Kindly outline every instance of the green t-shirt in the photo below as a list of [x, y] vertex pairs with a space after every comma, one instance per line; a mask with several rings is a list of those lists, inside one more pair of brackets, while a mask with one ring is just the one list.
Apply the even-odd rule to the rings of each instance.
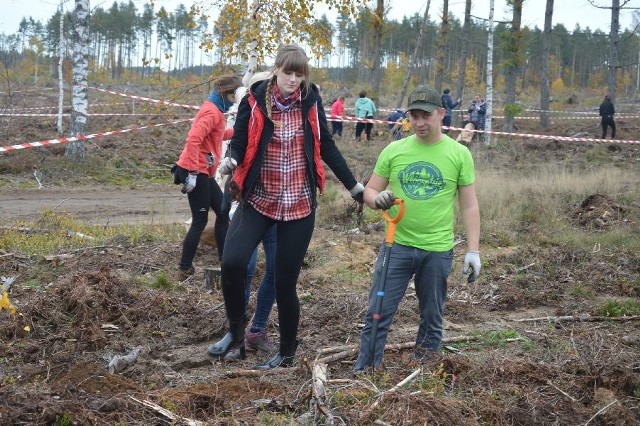
[[[395, 195], [405, 200], [405, 214], [397, 225], [394, 241], [400, 244], [425, 250], [441, 252], [449, 250], [453, 247], [454, 237], [453, 233], [454, 211], [458, 187], [473, 184], [475, 176], [473, 159], [468, 148], [445, 135], [438, 143], [431, 145], [420, 144], [414, 134], [406, 138], [390, 143], [380, 154], [374, 169], [374, 173], [389, 180], [389, 188]], [[399, 208], [395, 206], [389, 210], [390, 217], [396, 217]]]

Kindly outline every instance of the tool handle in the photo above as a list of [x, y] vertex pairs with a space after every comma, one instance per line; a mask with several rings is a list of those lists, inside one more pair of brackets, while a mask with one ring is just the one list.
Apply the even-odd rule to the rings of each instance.
[[397, 223], [401, 220], [404, 215], [405, 211], [405, 203], [403, 199], [396, 198], [393, 203], [399, 206], [399, 210], [396, 216], [392, 218], [387, 211], [388, 210], [383, 210], [382, 213], [383, 216], [388, 223], [387, 234], [386, 232], [385, 240], [386, 244], [391, 245], [394, 240], [396, 227]]

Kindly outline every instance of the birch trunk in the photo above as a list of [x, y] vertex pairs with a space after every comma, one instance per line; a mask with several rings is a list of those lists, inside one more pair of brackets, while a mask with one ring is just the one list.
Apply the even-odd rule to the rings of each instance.
[[484, 145], [487, 146], [491, 145], [491, 135], [493, 111], [493, 61], [494, 39], [494, 0], [490, 0], [488, 44], [487, 49], [486, 79], [487, 83], [486, 98], [486, 107], [485, 130], [486, 131], [484, 141]]
[[60, 15], [59, 38], [59, 49], [58, 72], [58, 81], [59, 91], [58, 106], [57, 129], [59, 137], [63, 135], [63, 124], [62, 119], [63, 113], [64, 91], [63, 61], [64, 59], [64, 14], [63, 1], [61, 0], [60, 5]]
[[[86, 129], [88, 109], [88, 94], [87, 83], [89, 48], [89, 30], [88, 26], [89, 12], [89, 0], [75, 0], [75, 5], [73, 39], [74, 43], [73, 50], [73, 75], [72, 98], [72, 109], [70, 131], [71, 136], [74, 137], [84, 134]], [[67, 146], [65, 154], [67, 157], [77, 161], [85, 159], [85, 148], [84, 141], [80, 140], [76, 140], [70, 142]]]

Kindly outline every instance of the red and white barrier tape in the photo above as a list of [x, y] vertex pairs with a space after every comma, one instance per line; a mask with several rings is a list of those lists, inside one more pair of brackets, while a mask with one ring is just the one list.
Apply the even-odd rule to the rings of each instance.
[[129, 98], [142, 100], [163, 105], [167, 105], [187, 108], [192, 109], [198, 109], [201, 107], [190, 105], [177, 103], [173, 102], [158, 100], [150, 98], [135, 95], [131, 95], [126, 93], [117, 92], [99, 88], [90, 86], [87, 86], [91, 89], [106, 93]]
[[515, 136], [521, 138], [549, 140], [575, 142], [589, 142], [615, 144], [640, 144], [640, 140], [603, 139], [570, 137], [551, 135], [546, 135], [522, 133], [517, 133], [493, 131], [477, 130], [465, 129], [454, 127], [441, 126], [443, 127], [441, 128], [450, 130], [497, 135], [506, 136]]
[[[163, 113], [90, 113], [86, 116], [159, 116], [163, 115]], [[19, 117], [57, 117], [59, 114], [51, 114], [53, 113], [45, 114], [22, 114], [24, 113], [6, 114], [0, 113], [0, 116]], [[71, 116], [71, 113], [63, 113], [62, 116]], [[176, 115], [174, 112], [170, 115]]]
[[107, 136], [124, 133], [142, 130], [150, 128], [177, 124], [194, 120], [191, 118], [187, 118], [167, 123], [162, 123], [151, 125], [134, 128], [124, 129], [114, 131], [104, 132], [86, 135], [81, 135], [74, 137], [53, 139], [49, 140], [0, 147], [0, 153], [30, 148], [48, 146], [50, 145], [67, 143], [72, 141], [92, 139]]

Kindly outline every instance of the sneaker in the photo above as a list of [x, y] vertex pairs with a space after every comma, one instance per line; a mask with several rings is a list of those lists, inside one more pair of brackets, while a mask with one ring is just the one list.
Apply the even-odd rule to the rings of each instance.
[[242, 354], [242, 350], [238, 347], [232, 349], [225, 355], [224, 360], [226, 362], [235, 362], [241, 360], [245, 358]]
[[253, 332], [247, 331], [245, 334], [245, 343], [248, 349], [258, 351], [269, 352], [273, 351], [268, 335], [265, 331]]
[[178, 273], [178, 280], [182, 282], [194, 275], [195, 271], [194, 267], [190, 267], [186, 269], [179, 268]]

